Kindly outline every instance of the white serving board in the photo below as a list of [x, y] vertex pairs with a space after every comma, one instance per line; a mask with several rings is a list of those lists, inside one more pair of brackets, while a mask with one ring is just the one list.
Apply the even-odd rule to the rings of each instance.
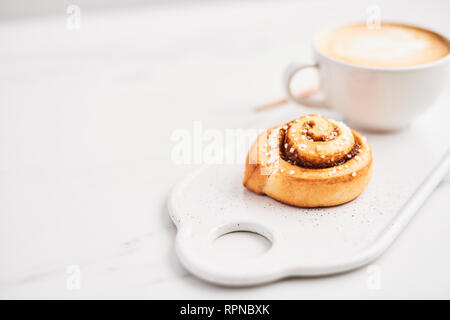
[[[450, 169], [450, 109], [444, 102], [434, 106], [405, 131], [388, 134], [365, 134], [372, 146], [374, 157], [374, 173], [370, 184], [360, 197], [349, 203], [331, 208], [305, 209], [285, 205], [268, 197], [255, 194], [242, 187], [243, 165], [213, 165], [204, 167], [193, 173], [174, 187], [169, 200], [169, 211], [172, 219], [177, 226], [176, 251], [181, 262], [189, 271], [200, 278], [217, 284], [238, 286], [258, 284], [292, 276], [311, 276], [333, 274], [353, 269], [369, 263], [385, 251], [407, 224], [421, 204]], [[232, 259], [218, 255], [213, 245], [215, 238], [233, 231], [252, 231], [267, 237], [272, 243], [271, 249], [259, 256], [243, 259]], [[300, 108], [293, 117], [280, 120], [287, 121], [304, 113]]]

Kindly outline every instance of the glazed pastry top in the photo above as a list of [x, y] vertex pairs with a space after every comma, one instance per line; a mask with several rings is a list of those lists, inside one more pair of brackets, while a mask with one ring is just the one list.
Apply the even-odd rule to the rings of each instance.
[[359, 146], [350, 129], [345, 124], [326, 119], [317, 115], [309, 115], [290, 122], [282, 127], [280, 134], [280, 153], [285, 160], [299, 166], [307, 168], [323, 168], [332, 167], [345, 162], [356, 154], [359, 150]]
[[273, 128], [264, 133], [257, 141], [258, 145], [257, 150], [259, 161], [251, 155], [250, 161], [260, 162], [267, 170], [267, 175], [276, 173], [309, 178], [322, 177], [324, 172], [329, 176], [355, 175], [355, 172], [372, 161], [370, 147], [365, 138], [341, 122], [327, 119], [319, 115], [310, 114]]

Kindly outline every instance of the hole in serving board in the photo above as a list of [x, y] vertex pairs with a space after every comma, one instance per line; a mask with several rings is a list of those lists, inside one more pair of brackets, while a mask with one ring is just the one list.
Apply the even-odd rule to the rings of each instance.
[[239, 230], [237, 231], [232, 231], [224, 234], [215, 239], [213, 246], [215, 252], [218, 256], [226, 258], [237, 258], [242, 259], [255, 257], [263, 254], [271, 248], [272, 242], [266, 237], [256, 232], [243, 230]]

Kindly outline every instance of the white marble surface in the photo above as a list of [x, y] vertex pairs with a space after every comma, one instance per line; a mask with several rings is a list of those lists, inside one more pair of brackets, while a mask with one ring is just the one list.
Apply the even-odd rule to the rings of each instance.
[[[327, 22], [364, 19], [367, 4], [355, 1], [310, 1], [273, 3], [265, 2], [202, 3], [151, 7], [108, 12], [82, 13], [80, 30], [67, 30], [65, 10], [59, 17], [0, 22], [0, 180], [0, 298], [294, 298], [450, 298], [450, 175], [445, 179], [429, 198], [407, 229], [389, 251], [375, 262], [381, 272], [381, 288], [375, 290], [366, 285], [370, 275], [365, 268], [338, 276], [308, 279], [290, 279], [264, 286], [237, 289], [218, 287], [194, 278], [183, 269], [176, 259], [173, 246], [175, 231], [167, 213], [166, 203], [168, 192], [174, 183], [192, 169], [195, 165], [174, 165], [171, 160], [171, 134], [175, 128], [191, 129], [194, 120], [201, 120], [209, 128], [239, 127], [252, 118], [272, 116], [271, 112], [254, 115], [254, 105], [282, 95], [280, 74], [288, 62], [310, 56], [309, 41], [312, 32]], [[395, 18], [422, 23], [449, 32], [449, 1], [378, 1], [384, 18]], [[66, 286], [69, 265], [78, 265], [81, 271], [81, 287], [71, 291]]]

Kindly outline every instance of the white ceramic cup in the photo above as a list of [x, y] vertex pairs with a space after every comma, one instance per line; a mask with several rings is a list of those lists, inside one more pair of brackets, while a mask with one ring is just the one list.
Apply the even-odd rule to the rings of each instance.
[[[421, 113], [433, 104], [445, 87], [448, 79], [450, 54], [438, 60], [425, 64], [409, 67], [387, 68], [360, 66], [336, 60], [321, 53], [316, 46], [316, 41], [326, 30], [316, 34], [313, 40], [314, 61], [290, 66], [286, 71], [285, 78], [285, 85], [288, 97], [293, 101], [305, 106], [335, 109], [343, 115], [345, 121], [350, 125], [369, 130], [383, 131], [398, 130], [406, 127]], [[319, 100], [315, 95], [306, 98], [302, 98], [293, 93], [291, 87], [292, 78], [300, 71], [308, 68], [314, 68], [318, 70], [321, 91]]]

